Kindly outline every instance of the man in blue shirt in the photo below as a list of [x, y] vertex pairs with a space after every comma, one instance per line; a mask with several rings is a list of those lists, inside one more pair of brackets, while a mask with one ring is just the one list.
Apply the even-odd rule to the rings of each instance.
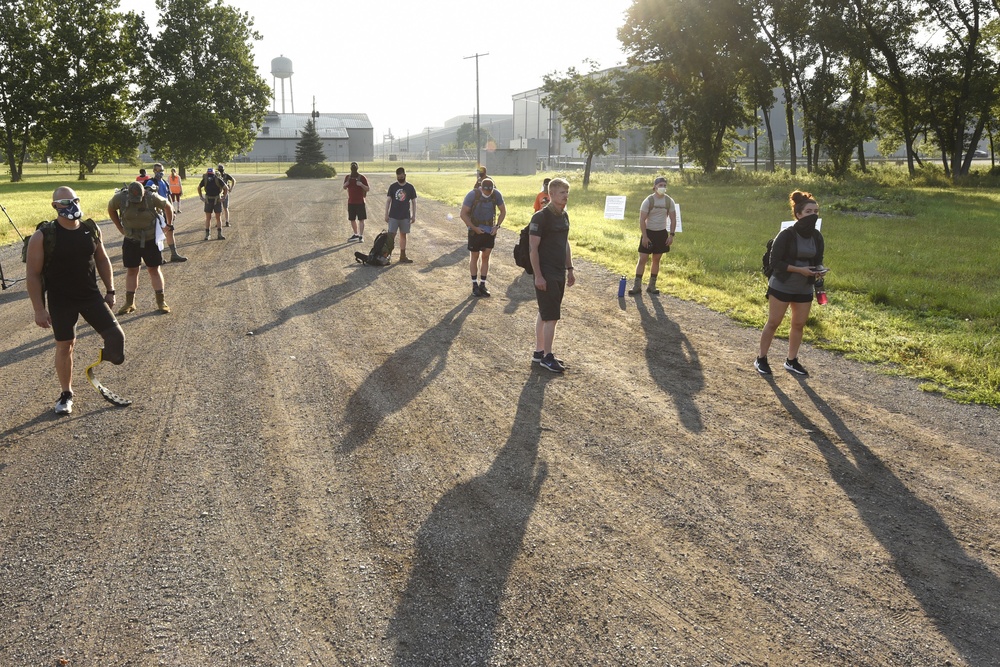
[[[479, 297], [491, 297], [486, 285], [490, 254], [495, 245], [496, 235], [506, 215], [506, 209], [502, 195], [495, 187], [491, 178], [485, 178], [480, 184], [466, 195], [461, 211], [461, 218], [468, 228], [468, 249], [470, 253], [470, 270], [472, 282], [472, 295]], [[477, 270], [479, 278], [477, 283]]]
[[[170, 201], [170, 190], [169, 183], [163, 178], [164, 166], [160, 163], [153, 164], [153, 176], [145, 182], [145, 187], [154, 189], [156, 193]], [[162, 224], [165, 240], [170, 250], [170, 262], [186, 262], [187, 258], [178, 254], [175, 246], [174, 235], [174, 224]]]

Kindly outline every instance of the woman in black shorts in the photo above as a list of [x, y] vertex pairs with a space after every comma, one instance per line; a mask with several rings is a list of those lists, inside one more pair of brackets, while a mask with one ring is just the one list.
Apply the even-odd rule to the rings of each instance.
[[769, 307], [768, 320], [762, 332], [758, 356], [754, 363], [755, 368], [761, 375], [771, 375], [772, 371], [767, 360], [767, 355], [776, 331], [790, 306], [792, 312], [790, 326], [788, 352], [784, 365], [785, 370], [806, 377], [808, 373], [798, 361], [798, 352], [802, 339], [804, 327], [810, 312], [815, 280], [825, 272], [822, 268], [824, 249], [824, 241], [821, 233], [816, 228], [819, 210], [818, 204], [810, 193], [796, 190], [790, 194], [789, 201], [796, 221], [794, 225], [780, 232], [773, 243], [770, 253], [770, 265], [773, 273], [769, 279], [767, 294]]

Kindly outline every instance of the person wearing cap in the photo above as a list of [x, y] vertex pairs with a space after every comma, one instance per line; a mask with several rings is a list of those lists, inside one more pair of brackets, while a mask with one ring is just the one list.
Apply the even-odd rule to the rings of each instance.
[[385, 221], [388, 226], [388, 231], [395, 247], [395, 237], [398, 230], [399, 235], [400, 263], [413, 263], [406, 255], [406, 240], [416, 216], [416, 202], [417, 194], [413, 185], [407, 182], [404, 168], [400, 167], [396, 169], [396, 181], [390, 185], [387, 194], [385, 213]]
[[[70, 187], [60, 187], [53, 192], [52, 206], [58, 213], [51, 232], [54, 236], [51, 248], [46, 248], [45, 232], [40, 229], [32, 234], [28, 244], [26, 272], [26, 283], [36, 325], [42, 328], [51, 328], [56, 342], [55, 369], [62, 391], [54, 409], [56, 414], [71, 414], [73, 405], [72, 375], [77, 322], [80, 315], [102, 337], [104, 346], [101, 352], [104, 359], [118, 365], [124, 362], [124, 333], [112, 311], [115, 301], [113, 269], [101, 238], [100, 230], [92, 220], [83, 221], [80, 200]], [[98, 275], [105, 288], [103, 296], [97, 282]], [[46, 253], [51, 253], [50, 261], [46, 261]]]
[[641, 236], [638, 248], [638, 260], [635, 271], [635, 283], [628, 293], [636, 296], [642, 292], [642, 281], [647, 261], [651, 255], [650, 278], [646, 293], [659, 294], [656, 284], [662, 254], [668, 252], [675, 236], [676, 222], [676, 209], [674, 200], [666, 194], [666, 179], [662, 176], [657, 176], [654, 181], [653, 193], [644, 200], [640, 208], [639, 224]]
[[222, 179], [226, 186], [226, 188], [222, 196], [221, 201], [224, 217], [224, 226], [230, 227], [230, 214], [229, 210], [230, 196], [236, 181], [234, 177], [225, 170], [225, 165], [218, 164], [216, 170], [217, 175]]
[[214, 169], [210, 167], [203, 176], [197, 188], [199, 197], [204, 202], [205, 222], [205, 241], [210, 240], [211, 224], [211, 219], [213, 212], [216, 219], [217, 236], [218, 240], [224, 240], [221, 218], [222, 208], [222, 197], [228, 190], [226, 183], [215, 173]]
[[358, 172], [358, 163], [353, 161], [350, 165], [350, 174], [345, 176], [343, 188], [348, 194], [348, 218], [353, 232], [348, 241], [363, 242], [364, 230], [367, 215], [365, 199], [370, 188], [367, 178]]
[[487, 277], [491, 252], [495, 245], [496, 235], [506, 216], [506, 209], [502, 195], [494, 186], [492, 179], [485, 178], [478, 189], [473, 189], [465, 196], [460, 216], [468, 229], [468, 242], [467, 247], [470, 252], [470, 261], [469, 265], [472, 282], [472, 295], [479, 297], [491, 297], [487, 287]]
[[116, 312], [119, 316], [135, 311], [134, 298], [137, 290], [140, 265], [145, 263], [155, 294], [158, 311], [169, 314], [170, 309], [164, 300], [164, 281], [161, 269], [163, 262], [161, 250], [157, 237], [157, 230], [162, 219], [168, 226], [173, 224], [173, 211], [167, 200], [138, 182], [128, 184], [127, 189], [116, 193], [108, 203], [107, 212], [113, 224], [124, 237], [122, 245], [122, 257], [126, 272], [126, 303]]
[[[164, 166], [160, 163], [154, 163], [153, 168], [153, 176], [146, 181], [145, 187], [153, 189], [162, 197], [169, 201], [171, 197], [170, 186], [163, 177]], [[186, 257], [182, 256], [177, 252], [174, 237], [174, 225], [170, 224], [161, 224], [166, 242], [170, 251], [170, 262], [183, 262], [188, 261]]]
[[479, 166], [476, 173], [476, 181], [475, 185], [473, 189], [479, 189], [484, 179], [488, 178], [486, 166]]

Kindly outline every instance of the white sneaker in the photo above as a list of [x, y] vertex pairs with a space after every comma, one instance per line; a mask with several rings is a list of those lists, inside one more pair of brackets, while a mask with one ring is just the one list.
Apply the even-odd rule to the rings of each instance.
[[61, 393], [60, 397], [56, 403], [54, 408], [54, 412], [59, 415], [66, 415], [71, 414], [73, 403], [72, 399], [73, 395], [71, 391], [65, 391]]

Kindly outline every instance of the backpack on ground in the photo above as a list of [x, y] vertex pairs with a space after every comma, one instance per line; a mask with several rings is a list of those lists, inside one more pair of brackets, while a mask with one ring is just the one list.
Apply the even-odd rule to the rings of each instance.
[[394, 237], [388, 234], [388, 232], [383, 230], [376, 236], [371, 249], [367, 254], [359, 252], [355, 252], [356, 261], [360, 263], [376, 266], [384, 266], [390, 263], [389, 257], [394, 249]]
[[520, 232], [519, 238], [513, 249], [513, 255], [515, 264], [524, 269], [527, 274], [533, 275], [533, 270], [531, 264], [530, 257], [529, 224], [524, 227]]

